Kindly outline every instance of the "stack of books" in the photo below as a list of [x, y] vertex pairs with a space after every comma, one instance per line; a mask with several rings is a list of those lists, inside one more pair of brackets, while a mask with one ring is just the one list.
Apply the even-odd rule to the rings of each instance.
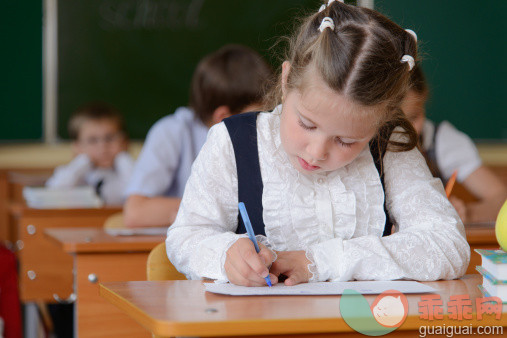
[[79, 187], [60, 189], [41, 187], [25, 187], [23, 190], [23, 196], [28, 206], [32, 208], [43, 209], [57, 209], [80, 208], [98, 208], [103, 206], [103, 202], [92, 187], [86, 186]]
[[483, 277], [483, 284], [478, 287], [486, 297], [499, 297], [503, 303], [507, 303], [507, 253], [501, 249], [497, 250], [475, 249], [475, 251], [481, 255], [482, 261], [482, 265], [475, 268]]

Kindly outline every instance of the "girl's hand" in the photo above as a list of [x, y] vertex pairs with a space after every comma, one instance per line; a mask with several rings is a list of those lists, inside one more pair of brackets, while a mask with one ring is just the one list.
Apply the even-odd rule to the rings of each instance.
[[467, 223], [467, 208], [463, 200], [460, 199], [454, 196], [449, 196], [449, 200], [456, 210], [463, 223]]
[[282, 274], [288, 277], [285, 281], [284, 284], [288, 286], [292, 286], [301, 283], [308, 282], [312, 275], [308, 269], [308, 265], [312, 263], [306, 256], [305, 251], [286, 251], [284, 252], [277, 252], [277, 259], [272, 265], [270, 271], [272, 273], [277, 277]]
[[274, 258], [274, 254], [263, 245], [259, 243], [260, 252], [257, 253], [251, 240], [247, 238], [240, 238], [229, 248], [226, 254], [226, 259], [224, 267], [228, 278], [231, 283], [244, 286], [266, 286], [266, 282], [264, 278], [269, 275], [273, 285], [277, 283], [278, 281], [277, 277], [272, 274], [269, 274], [269, 267]]

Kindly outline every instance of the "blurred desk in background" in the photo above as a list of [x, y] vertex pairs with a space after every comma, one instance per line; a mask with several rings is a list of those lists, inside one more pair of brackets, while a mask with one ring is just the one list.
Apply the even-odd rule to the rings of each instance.
[[[55, 167], [70, 162], [73, 156], [70, 142], [64, 142], [56, 144], [30, 143], [26, 144], [0, 144], [0, 242], [5, 241], [8, 245], [12, 245], [17, 239], [9, 216], [10, 204], [22, 201], [21, 191], [23, 186], [39, 186], [44, 185], [45, 180], [50, 177]], [[130, 142], [129, 153], [136, 159], [142, 147], [142, 141]]]
[[129, 317], [99, 296], [99, 283], [119, 281], [135, 281], [146, 280], [146, 261], [151, 250], [165, 239], [165, 235], [149, 236], [110, 236], [102, 228], [59, 228], [57, 229], [45, 229], [44, 233], [47, 238], [72, 257], [74, 262], [74, 291], [78, 295], [75, 309], [77, 321], [75, 331], [78, 337], [151, 337], [147, 331], [128, 318]]
[[21, 205], [11, 205], [11, 214], [17, 225], [17, 239], [16, 244], [18, 249], [20, 292], [20, 297], [23, 302], [37, 301], [54, 302], [58, 299], [67, 299], [73, 292], [72, 277], [73, 259], [68, 255], [55, 243], [44, 236], [44, 230], [48, 228], [75, 227], [92, 227], [101, 228], [108, 217], [121, 211], [121, 207], [106, 207], [94, 209], [34, 209]]
[[20, 209], [24, 204], [24, 200], [22, 194], [22, 190], [25, 185], [38, 186], [44, 185], [44, 183], [50, 176], [53, 170], [52, 168], [16, 169], [0, 169], [0, 241], [6, 242], [8, 246], [12, 246], [17, 239], [15, 225], [10, 215], [11, 205], [17, 205]]

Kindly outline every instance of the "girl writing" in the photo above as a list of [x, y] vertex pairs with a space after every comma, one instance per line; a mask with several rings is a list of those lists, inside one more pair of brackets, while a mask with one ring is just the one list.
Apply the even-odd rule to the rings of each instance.
[[[292, 40], [289, 55], [282, 67], [278, 91], [271, 94], [273, 111], [259, 113], [253, 123], [241, 114], [232, 119], [255, 130], [257, 151], [242, 151], [233, 140], [244, 132], [232, 132], [226, 122], [213, 127], [203, 148], [194, 164], [175, 223], [169, 228], [166, 243], [168, 256], [177, 269], [193, 279], [206, 277], [248, 286], [266, 285], [264, 277], [269, 276], [274, 285], [282, 274], [286, 276], [285, 285], [328, 280], [379, 280], [402, 279], [429, 280], [458, 278], [466, 271], [470, 254], [462, 223], [446, 197], [441, 182], [433, 178], [416, 146], [417, 138], [415, 131], [399, 107], [409, 85], [410, 71], [415, 66], [416, 42], [412, 35], [375, 11], [331, 1], [306, 19]], [[258, 254], [245, 234], [238, 233], [238, 202], [244, 202], [249, 212], [253, 209], [238, 194], [244, 196], [259, 194], [261, 210], [254, 210], [260, 217], [265, 235], [257, 236], [261, 249]], [[251, 183], [239, 176], [244, 161], [260, 166], [260, 186], [253, 177]], [[253, 186], [254, 190], [242, 193]]]

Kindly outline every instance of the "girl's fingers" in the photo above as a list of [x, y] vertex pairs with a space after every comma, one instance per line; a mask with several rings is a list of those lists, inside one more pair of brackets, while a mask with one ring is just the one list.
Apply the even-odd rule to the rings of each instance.
[[307, 282], [300, 273], [292, 272], [294, 273], [289, 273], [288, 277], [285, 281], [284, 284], [287, 286], [293, 286], [299, 284], [303, 282]]
[[[254, 271], [248, 263], [248, 262], [243, 259], [233, 263], [234, 270], [238, 273], [237, 274], [241, 276], [241, 278], [249, 281], [254, 284], [264, 284], [266, 283], [264, 279], [264, 278]], [[250, 286], [254, 286], [252, 285], [247, 285]], [[261, 266], [265, 267], [261, 264]], [[246, 284], [242, 284], [240, 285], [244, 285]]]
[[262, 262], [260, 256], [255, 252], [255, 248], [252, 242], [246, 238], [240, 238], [230, 247], [226, 254], [226, 260], [224, 266], [229, 281], [239, 285], [255, 285], [253, 284], [261, 285], [261, 283], [266, 283], [262, 276], [256, 271], [252, 269], [251, 264], [259, 270], [261, 274], [265, 272], [265, 276], [269, 275], [267, 269]]
[[235, 255], [235, 259], [230, 262], [234, 264], [235, 268], [242, 277], [250, 281], [250, 286], [256, 285], [258, 286], [267, 284], [264, 278], [268, 276], [269, 272], [266, 266], [263, 262], [263, 258], [256, 252], [253, 243], [249, 239], [245, 239], [242, 244], [239, 248], [238, 255]]
[[294, 285], [302, 283], [307, 282], [311, 276], [309, 276], [308, 266], [309, 262], [304, 251], [294, 251], [290, 252], [277, 252], [277, 260], [271, 265], [270, 272], [277, 276], [283, 275], [287, 277], [284, 282], [285, 285]]
[[241, 256], [250, 269], [258, 276], [261, 278], [267, 277], [269, 274], [267, 267], [263, 261], [263, 259], [255, 250], [253, 244], [252, 247], [244, 250], [241, 252]]
[[296, 285], [300, 283], [296, 277], [294, 276], [296, 275], [293, 275], [291, 276], [285, 280], [284, 284], [287, 286], [292, 286]]
[[[251, 287], [254, 286], [265, 286], [266, 282], [263, 278], [259, 278], [257, 275], [253, 275], [253, 279], [248, 278], [237, 270], [232, 264], [228, 264], [228, 266], [226, 261], [226, 265], [227, 276], [230, 282], [236, 285], [247, 286]], [[271, 278], [272, 284], [273, 282], [273, 278]]]
[[269, 274], [270, 280], [272, 285], [274, 285], [278, 283], [278, 277], [275, 275], [271, 273]]
[[229, 282], [230, 282], [237, 285], [246, 285], [247, 281], [235, 268], [229, 261], [226, 261], [225, 266], [224, 266], [226, 271]]
[[242, 277], [253, 281], [262, 281], [264, 277], [268, 276], [269, 272], [260, 255], [256, 252], [252, 241], [247, 238], [240, 238], [231, 246], [227, 252], [226, 262], [230, 263]]
[[274, 264], [271, 264], [271, 268], [269, 270], [272, 274], [276, 276], [280, 276], [283, 272], [280, 265], [280, 261], [278, 258], [277, 260], [272, 263]]
[[266, 267], [272, 266], [271, 265], [275, 258], [275, 256], [274, 252], [269, 249], [265, 246], [261, 244], [259, 244], [260, 250], [259, 254], [262, 258], [264, 260], [264, 264], [266, 265]]
[[278, 256], [275, 262], [271, 265], [270, 272], [277, 276], [281, 275], [282, 274], [288, 276], [290, 272], [294, 270], [296, 266], [292, 260], [282, 253], [278, 253]]

